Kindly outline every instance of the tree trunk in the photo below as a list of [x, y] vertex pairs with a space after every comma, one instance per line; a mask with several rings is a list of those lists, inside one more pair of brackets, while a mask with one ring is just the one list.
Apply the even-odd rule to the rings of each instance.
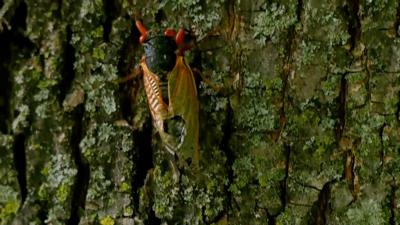
[[[400, 155], [400, 3], [394, 0], [380, 1], [316, 1], [312, 0], [248, 1], [206, 0], [202, 1], [62, 0], [0, 0], [0, 134], [0, 224], [245, 224], [391, 224], [400, 224], [399, 198]], [[173, 180], [173, 170], [170, 165], [171, 158], [153, 127], [141, 78], [119, 84], [117, 80], [126, 76], [138, 65], [143, 51], [139, 43], [139, 33], [134, 26], [134, 19], [141, 19], [149, 27], [187, 27], [197, 35], [197, 47], [186, 55], [191, 66], [200, 70], [219, 91], [197, 77], [200, 109], [200, 168], [195, 176], [190, 165], [180, 169], [179, 181]]]

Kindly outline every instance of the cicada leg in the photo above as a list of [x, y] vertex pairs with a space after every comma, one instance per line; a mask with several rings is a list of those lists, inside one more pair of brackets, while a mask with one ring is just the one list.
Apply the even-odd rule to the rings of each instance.
[[168, 151], [169, 152], [173, 155], [175, 155], [176, 151], [180, 148], [183, 142], [186, 135], [186, 128], [184, 120], [180, 117], [178, 116], [174, 116], [176, 117], [165, 119], [163, 122], [163, 129], [159, 130], [160, 136], [162, 140], [165, 144]]
[[173, 175], [172, 175], [174, 183], [177, 184], [178, 184], [180, 180], [180, 176], [181, 174], [176, 164], [176, 160], [170, 160], [170, 162], [172, 170]]
[[128, 75], [117, 80], [118, 83], [124, 83], [134, 79], [138, 77], [141, 77], [143, 74], [143, 72], [141, 68], [140, 67], [136, 67], [135, 69], [131, 71]]
[[169, 156], [171, 156], [170, 160], [169, 160], [172, 171], [172, 176], [175, 184], [179, 183], [180, 177], [180, 171], [177, 165], [177, 162], [179, 162], [178, 156], [177, 156], [176, 152], [179, 147], [179, 146], [171, 135], [163, 131], [159, 131], [159, 134], [161, 138], [165, 149], [172, 155]]

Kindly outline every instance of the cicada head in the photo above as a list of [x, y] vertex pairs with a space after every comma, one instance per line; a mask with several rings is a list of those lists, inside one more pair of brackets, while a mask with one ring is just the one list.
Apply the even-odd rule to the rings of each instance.
[[177, 32], [172, 29], [168, 28], [162, 33], [156, 30], [152, 30], [148, 31], [140, 21], [136, 21], [136, 25], [138, 29], [141, 34], [140, 41], [144, 47], [145, 53], [145, 60], [148, 67], [151, 71], [157, 74], [168, 72], [172, 70], [175, 65], [177, 55], [183, 55], [186, 50], [193, 48], [195, 39], [193, 33], [188, 30], [181, 28]]
[[166, 73], [172, 70], [175, 65], [176, 61], [176, 54], [177, 46], [175, 42], [171, 39], [163, 35], [158, 35], [156, 36], [150, 37], [143, 43], [145, 54], [145, 59], [146, 63], [150, 70], [156, 74]]
[[145, 55], [145, 60], [146, 64], [151, 71], [156, 74], [164, 74], [172, 70], [175, 65], [176, 61], [176, 52], [178, 48], [176, 43], [173, 37], [166, 35], [155, 30], [148, 31], [140, 21], [136, 21], [136, 25], [138, 29], [141, 34], [140, 41], [144, 47]]

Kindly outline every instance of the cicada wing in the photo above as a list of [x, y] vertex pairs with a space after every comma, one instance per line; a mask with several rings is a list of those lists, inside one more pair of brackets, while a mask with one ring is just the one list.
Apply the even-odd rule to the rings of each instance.
[[198, 141], [199, 139], [199, 106], [196, 86], [193, 74], [189, 66], [185, 62], [182, 56], [178, 56], [177, 58], [175, 67], [168, 76], [169, 111], [173, 115], [182, 117], [185, 123], [186, 134], [179, 149], [179, 153], [185, 159], [190, 158], [195, 166], [198, 166], [200, 158]]

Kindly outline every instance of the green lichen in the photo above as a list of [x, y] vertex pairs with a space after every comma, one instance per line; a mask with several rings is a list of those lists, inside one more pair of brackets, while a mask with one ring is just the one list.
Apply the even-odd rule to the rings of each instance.
[[13, 156], [12, 147], [14, 139], [11, 135], [0, 135], [0, 151], [2, 152], [2, 156], [0, 158], [0, 175], [2, 178], [0, 182], [0, 224], [9, 224], [10, 222], [16, 214], [20, 206], [20, 198], [18, 186], [17, 175], [16, 171], [14, 169]]
[[233, 166], [233, 170], [235, 174], [236, 179], [235, 177], [234, 183], [230, 186], [230, 191], [235, 194], [240, 195], [241, 195], [241, 189], [242, 189], [252, 181], [253, 176], [251, 175], [254, 170], [254, 166], [250, 157], [247, 157], [236, 160]]
[[192, 175], [185, 170], [181, 170], [180, 180], [179, 184], [174, 182], [171, 170], [163, 171], [165, 169], [160, 165], [156, 165], [152, 173], [153, 179], [151, 187], [147, 186], [141, 193], [141, 201], [142, 207], [150, 203], [149, 194], [153, 196], [152, 200], [154, 201], [152, 205], [146, 207], [152, 207], [157, 217], [166, 222], [183, 224], [206, 223], [215, 219], [224, 209], [224, 187], [227, 183], [225, 176], [221, 176], [221, 172], [224, 172], [224, 168], [218, 163], [224, 160], [222, 154], [215, 152], [212, 163], [205, 164], [203, 174]]
[[[167, 219], [173, 219], [174, 209], [179, 208], [178, 204], [179, 200], [179, 187], [175, 186], [173, 182], [172, 173], [168, 172], [164, 174], [161, 174], [161, 167], [156, 166], [153, 172], [154, 173], [155, 183], [160, 183], [157, 185], [157, 189], [155, 193], [154, 205], [153, 208], [155, 213], [157, 217]], [[188, 190], [185, 194], [190, 194]]]
[[104, 50], [105, 49], [100, 48], [102, 47], [96, 47], [98, 48], [94, 48], [93, 51], [92, 57], [96, 60], [104, 60], [106, 56], [106, 54]]
[[128, 183], [124, 182], [120, 185], [119, 191], [122, 192], [128, 192], [130, 189], [130, 185]]
[[49, 162], [46, 166], [42, 168], [41, 174], [48, 179], [39, 187], [39, 195], [42, 200], [44, 200], [55, 197], [54, 201], [60, 204], [64, 203], [70, 197], [75, 176], [77, 171], [72, 164], [72, 161], [69, 155], [57, 154], [52, 156]]
[[113, 96], [114, 91], [113, 87], [109, 81], [112, 77], [113, 74], [108, 74], [107, 77], [97, 76], [93, 76], [89, 79], [89, 83], [83, 87], [88, 91], [86, 96], [87, 96], [85, 107], [86, 110], [91, 113], [95, 113], [100, 107], [104, 112], [109, 115], [116, 111], [116, 102], [114, 94]]
[[[176, 28], [181, 27], [191, 28], [195, 33], [198, 39], [202, 39], [221, 21], [223, 13], [223, 7], [225, 2], [221, 0], [215, 1], [211, 1], [209, 0], [202, 2], [198, 0], [185, 1], [179, 0], [174, 0], [172, 1], [167, 1], [159, 2], [155, 1], [139, 2], [135, 3], [136, 8], [132, 10], [137, 17], [142, 18], [153, 18], [161, 11], [168, 15], [181, 15], [178, 17], [174, 16], [168, 17], [162, 23], [162, 27], [172, 27]], [[154, 19], [150, 21], [144, 21], [149, 25], [154, 23]]]
[[7, 224], [8, 221], [12, 221], [11, 220], [16, 214], [18, 210], [20, 205], [18, 200], [16, 199], [6, 202], [2, 201], [0, 205], [1, 206], [0, 215], [0, 224]]
[[96, 28], [90, 32], [90, 36], [95, 39], [99, 39], [103, 37], [103, 28], [104, 27], [100, 26]]
[[58, 189], [56, 193], [56, 197], [58, 201], [63, 202], [65, 202], [67, 200], [71, 193], [71, 189], [70, 186], [68, 186], [64, 184], [62, 185], [58, 188]]
[[100, 224], [103, 225], [113, 225], [115, 224], [115, 220], [110, 216], [107, 216], [105, 217], [100, 220]]
[[297, 7], [294, 1], [290, 2], [284, 3], [275, 2], [263, 5], [263, 12], [257, 14], [254, 20], [253, 32], [253, 36], [256, 40], [262, 44], [269, 38], [270, 38], [273, 43], [277, 42], [281, 36], [289, 27], [297, 22], [296, 11]]
[[365, 30], [386, 27], [391, 27], [392, 25], [391, 23], [395, 20], [396, 16], [396, 10], [398, 6], [398, 2], [397, 1], [389, 0], [382, 0], [378, 1], [367, 1], [363, 3], [363, 7], [366, 9], [362, 12], [366, 15], [366, 19], [364, 19], [365, 26]]
[[384, 213], [379, 203], [371, 199], [369, 200], [365, 200], [353, 207], [352, 207], [344, 213], [344, 217], [342, 218], [344, 223], [351, 225], [361, 224], [372, 225], [384, 224], [386, 222], [384, 218]]
[[296, 60], [299, 65], [302, 66], [310, 64], [320, 64], [325, 63], [327, 59], [320, 56], [327, 56], [323, 54], [324, 55], [318, 54], [322, 52], [320, 48], [321, 48], [320, 44], [317, 42], [310, 42], [302, 41], [299, 45], [299, 57], [296, 57]]
[[[286, 208], [285, 211], [279, 214], [276, 220], [276, 224], [279, 225], [286, 225], [301, 224], [302, 218], [306, 215], [304, 215], [304, 211], [305, 211], [309, 209], [309, 207], [303, 206], [305, 207], [297, 206], [299, 207], [294, 206], [290, 206]], [[302, 211], [303, 211], [303, 213], [301, 213]]]
[[170, 1], [170, 8], [172, 5], [172, 11], [178, 11], [182, 12], [183, 18], [187, 18], [190, 25], [184, 27], [189, 27], [193, 29], [198, 39], [202, 39], [206, 34], [212, 30], [212, 28], [218, 24], [222, 18], [221, 8], [223, 7], [224, 1], [222, 0], [213, 1], [211, 0], [207, 0], [203, 2], [196, 0], [185, 1], [181, 0]]
[[345, 45], [350, 37], [350, 35], [347, 30], [347, 21], [344, 17], [342, 12], [340, 3], [330, 3], [318, 1], [309, 1], [304, 3], [303, 26], [302, 32], [306, 37], [305, 39], [322, 41], [329, 49], [334, 46], [340, 46]]
[[[283, 84], [277, 78], [269, 81], [263, 81], [268, 79], [268, 77], [259, 73], [245, 73], [244, 78], [245, 87], [241, 93], [241, 101], [240, 108], [235, 116], [236, 122], [239, 129], [249, 129], [250, 132], [263, 132], [275, 129], [278, 125], [278, 109], [275, 105], [271, 104], [277, 96], [279, 87], [275, 86]], [[268, 86], [268, 91], [264, 91], [265, 86]], [[273, 97], [270, 93], [276, 93]]]
[[112, 186], [111, 180], [106, 177], [105, 174], [105, 169], [102, 167], [100, 167], [91, 173], [91, 179], [93, 180], [93, 184], [91, 186], [88, 190], [87, 196], [88, 202], [94, 201], [102, 198], [109, 195], [109, 190]]

